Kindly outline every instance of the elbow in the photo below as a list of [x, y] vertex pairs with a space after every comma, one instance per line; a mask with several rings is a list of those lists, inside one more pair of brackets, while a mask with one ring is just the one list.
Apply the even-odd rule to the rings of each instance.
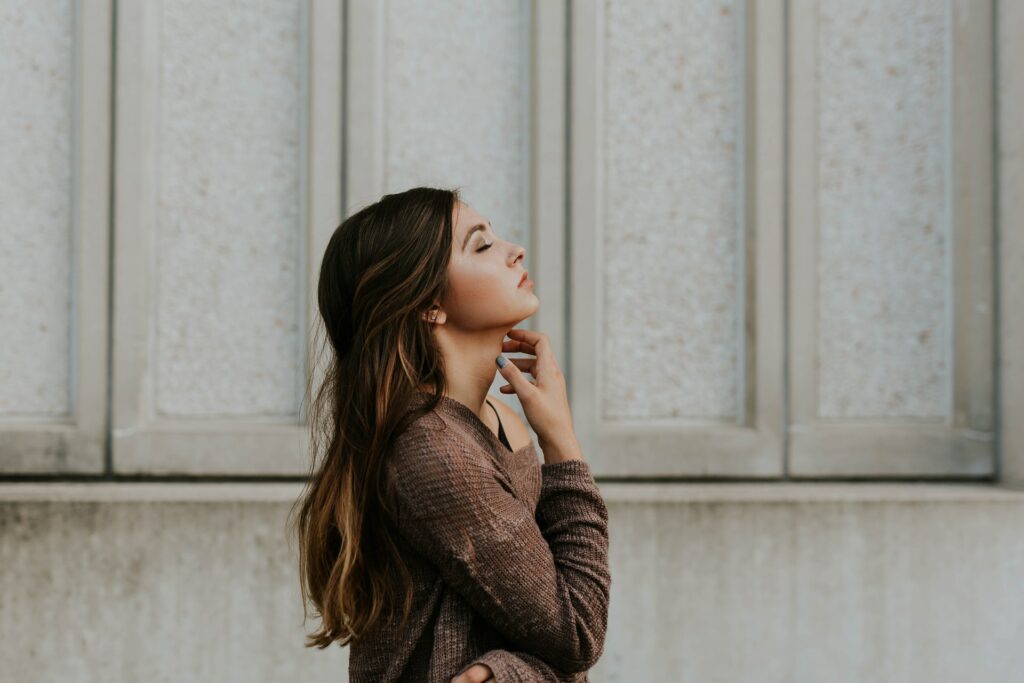
[[571, 600], [574, 606], [571, 628], [564, 629], [572, 633], [562, 633], [562, 664], [565, 671], [571, 673], [585, 672], [595, 665], [603, 653], [607, 630], [610, 595], [610, 577], [607, 568], [603, 568], [601, 580], [594, 590], [587, 591], [571, 590]]
[[590, 581], [562, 582], [560, 589], [565, 591], [562, 610], [555, 612], [539, 611], [532, 623], [530, 639], [541, 657], [566, 674], [575, 674], [588, 671], [595, 665], [603, 653], [608, 623], [611, 581], [607, 565], [591, 568]]
[[552, 663], [555, 667], [567, 674], [575, 674], [588, 671], [596, 664], [603, 652], [603, 641], [577, 647], [565, 648], [559, 652]]
[[551, 642], [558, 650], [552, 654], [552, 664], [566, 673], [574, 674], [587, 671], [595, 665], [603, 653], [607, 622], [607, 610], [600, 617], [588, 620], [577, 619], [571, 634], [563, 632], [552, 638]]

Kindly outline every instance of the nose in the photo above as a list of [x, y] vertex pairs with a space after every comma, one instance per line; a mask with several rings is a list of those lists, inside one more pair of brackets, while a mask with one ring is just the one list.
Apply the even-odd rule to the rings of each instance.
[[525, 247], [519, 246], [515, 251], [515, 257], [513, 260], [513, 265], [519, 261], [525, 258]]

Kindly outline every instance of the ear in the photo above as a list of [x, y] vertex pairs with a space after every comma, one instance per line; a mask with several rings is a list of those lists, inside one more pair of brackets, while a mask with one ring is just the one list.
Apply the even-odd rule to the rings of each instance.
[[438, 306], [433, 306], [421, 315], [422, 320], [439, 324], [443, 324], [446, 319], [446, 313]]

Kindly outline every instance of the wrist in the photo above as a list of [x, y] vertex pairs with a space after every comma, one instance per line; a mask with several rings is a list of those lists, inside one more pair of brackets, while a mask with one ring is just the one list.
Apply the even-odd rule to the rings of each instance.
[[568, 437], [563, 437], [551, 440], [538, 438], [539, 445], [543, 453], [545, 462], [547, 463], [562, 462], [568, 460], [583, 460], [582, 450], [577, 440], [573, 434]]

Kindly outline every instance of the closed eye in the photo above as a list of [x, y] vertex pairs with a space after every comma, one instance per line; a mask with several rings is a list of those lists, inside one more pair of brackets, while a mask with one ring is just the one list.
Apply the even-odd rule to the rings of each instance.
[[487, 249], [493, 245], [493, 243], [488, 243], [475, 251], [477, 252], [481, 252]]

